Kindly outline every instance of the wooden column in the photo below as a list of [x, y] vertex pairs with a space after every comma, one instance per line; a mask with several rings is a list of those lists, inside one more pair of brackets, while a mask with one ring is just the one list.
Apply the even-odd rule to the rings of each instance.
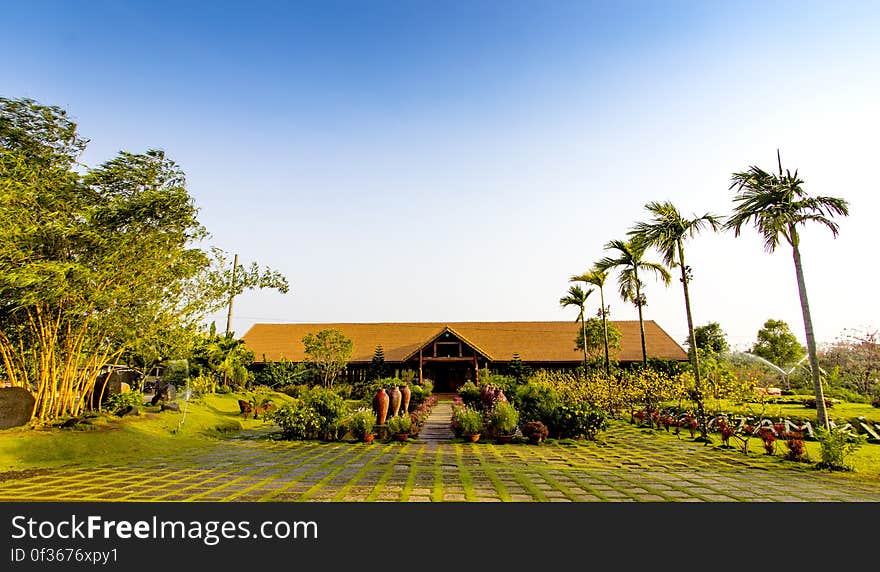
[[474, 376], [475, 384], [479, 385], [479, 378], [478, 359], [475, 351], [474, 353]]
[[420, 347], [419, 354], [419, 384], [422, 385], [423, 381], [423, 352], [421, 348]]

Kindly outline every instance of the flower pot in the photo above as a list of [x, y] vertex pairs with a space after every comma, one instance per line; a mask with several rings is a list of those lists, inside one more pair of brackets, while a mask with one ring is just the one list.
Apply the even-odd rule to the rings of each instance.
[[389, 397], [384, 388], [380, 388], [374, 397], [373, 403], [375, 411], [377, 412], [377, 425], [384, 426], [387, 416], [389, 404]]
[[465, 435], [465, 437], [471, 442], [476, 442], [480, 439], [480, 434], [478, 433], [479, 434], [475, 434]]
[[395, 440], [400, 441], [407, 441], [409, 435], [406, 433], [398, 433], [393, 436]]
[[506, 444], [512, 442], [514, 435], [510, 434], [512, 435], [497, 435], [495, 438], [496, 442], [503, 444]]
[[408, 413], [408, 410], [411, 397], [411, 390], [408, 385], [401, 386], [402, 402], [402, 411], [404, 414]]
[[400, 389], [396, 386], [394, 386], [389, 393], [390, 403], [389, 410], [391, 417], [397, 416], [400, 409], [401, 402], [402, 396]]
[[369, 443], [373, 442], [374, 438], [374, 434], [371, 433], [363, 436], [363, 442]]

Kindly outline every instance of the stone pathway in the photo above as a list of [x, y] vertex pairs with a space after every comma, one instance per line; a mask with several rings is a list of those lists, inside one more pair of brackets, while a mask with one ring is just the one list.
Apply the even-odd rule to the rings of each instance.
[[680, 502], [867, 501], [880, 502], [880, 474], [862, 480], [821, 471], [757, 453], [746, 456], [737, 451], [708, 447], [665, 433], [649, 433], [617, 420], [602, 436], [602, 442], [560, 441], [536, 446], [525, 444], [466, 443], [441, 434], [444, 411], [439, 403], [433, 441], [354, 443], [289, 442], [264, 439], [225, 440], [206, 444], [203, 448], [164, 458], [144, 459], [131, 464], [45, 469], [0, 475], [0, 501], [277, 501], [508, 502], [661, 501]]
[[436, 445], [440, 443], [451, 443], [455, 438], [450, 426], [452, 415], [452, 404], [451, 400], [440, 400], [433, 409], [419, 434], [419, 440], [429, 445]]

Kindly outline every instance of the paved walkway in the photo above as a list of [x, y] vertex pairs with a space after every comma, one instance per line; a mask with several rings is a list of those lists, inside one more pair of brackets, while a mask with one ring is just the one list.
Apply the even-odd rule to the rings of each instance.
[[0, 501], [155, 501], [473, 501], [477, 502], [666, 501], [880, 501], [880, 475], [868, 483], [755, 453], [746, 456], [735, 450], [709, 448], [665, 433], [647, 433], [623, 422], [615, 422], [602, 436], [604, 442], [552, 442], [541, 445], [447, 442], [438, 429], [434, 437], [403, 443], [293, 442], [258, 439], [239, 439], [209, 443], [203, 448], [169, 457], [146, 459], [132, 464], [64, 468], [0, 475]]
[[455, 437], [451, 429], [452, 407], [452, 400], [442, 400], [433, 408], [425, 424], [419, 434], [419, 440], [424, 442], [429, 445], [436, 445], [440, 443], [449, 443], [453, 441]]

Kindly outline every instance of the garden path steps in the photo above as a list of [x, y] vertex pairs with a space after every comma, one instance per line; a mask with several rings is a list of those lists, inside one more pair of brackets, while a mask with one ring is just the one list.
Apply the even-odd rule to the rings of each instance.
[[425, 424], [419, 434], [419, 440], [429, 444], [435, 444], [453, 442], [454, 436], [450, 426], [452, 414], [452, 401], [450, 396], [439, 395], [439, 400], [436, 406], [432, 410]]

